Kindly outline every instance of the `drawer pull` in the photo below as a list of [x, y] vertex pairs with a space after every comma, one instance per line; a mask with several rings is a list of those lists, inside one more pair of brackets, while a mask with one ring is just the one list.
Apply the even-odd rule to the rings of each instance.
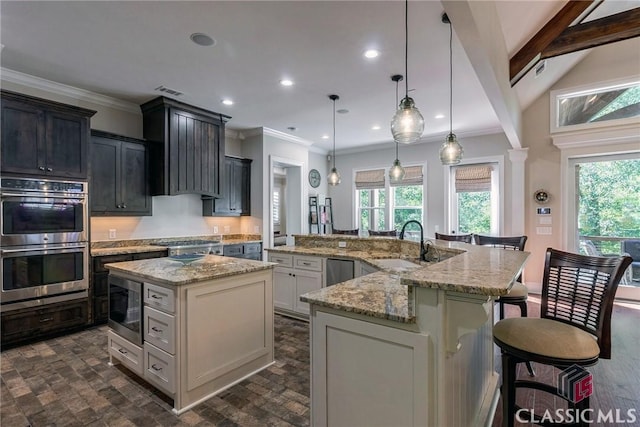
[[161, 329], [159, 329], [154, 326], [154, 327], [151, 328], [154, 332], [161, 333], [164, 331]]
[[302, 262], [302, 264], [306, 266], [310, 266], [312, 264], [309, 262]]
[[119, 352], [122, 354], [127, 354], [129, 353], [125, 350], [121, 348], [119, 348], [118, 351]]
[[150, 297], [154, 299], [162, 299], [162, 297], [155, 294], [152, 294]]
[[52, 317], [46, 317], [48, 318], [43, 318], [39, 320], [40, 323], [44, 323], [47, 322], [52, 321], [55, 319]]
[[152, 363], [151, 368], [154, 370], [158, 372], [162, 371], [163, 368], [161, 367], [159, 367], [154, 364], [153, 365]]

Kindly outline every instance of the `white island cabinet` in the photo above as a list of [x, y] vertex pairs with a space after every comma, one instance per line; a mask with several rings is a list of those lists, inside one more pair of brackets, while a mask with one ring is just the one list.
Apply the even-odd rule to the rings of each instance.
[[437, 242], [429, 246], [428, 261], [416, 259], [421, 249], [417, 243], [394, 239], [364, 238], [337, 236], [295, 236], [296, 245], [270, 249], [270, 256], [324, 256], [360, 260], [368, 274], [302, 295], [301, 300], [310, 304], [311, 352], [311, 424], [315, 427], [387, 426], [402, 427], [455, 427], [490, 426], [498, 399], [498, 375], [495, 371], [492, 336], [494, 299], [508, 294], [514, 280], [521, 271], [529, 253], [476, 246], [458, 242]]
[[208, 255], [188, 266], [167, 258], [107, 264], [111, 275], [142, 283], [142, 327], [143, 345], [139, 346], [125, 339], [113, 330], [109, 330], [109, 352], [112, 363], [118, 361], [172, 398], [174, 402], [174, 412], [179, 414], [274, 363], [273, 330], [272, 263]]

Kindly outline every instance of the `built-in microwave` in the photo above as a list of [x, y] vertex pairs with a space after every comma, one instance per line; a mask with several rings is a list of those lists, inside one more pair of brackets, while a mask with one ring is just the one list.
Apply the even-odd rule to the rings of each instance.
[[109, 275], [109, 308], [108, 325], [119, 335], [133, 343], [142, 346], [143, 340], [142, 328], [143, 324], [143, 283], [124, 279], [113, 275]]
[[0, 215], [2, 222], [0, 233], [0, 241], [3, 247], [29, 245], [42, 245], [58, 243], [81, 242], [88, 242], [88, 231], [87, 182], [57, 181], [41, 179], [1, 177], [0, 182]]

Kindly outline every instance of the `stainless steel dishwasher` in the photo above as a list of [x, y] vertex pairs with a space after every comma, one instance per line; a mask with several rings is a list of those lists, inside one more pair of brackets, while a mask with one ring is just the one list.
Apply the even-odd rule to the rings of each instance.
[[353, 279], [355, 275], [354, 260], [346, 260], [342, 259], [328, 258], [326, 261], [326, 286], [330, 286], [342, 282]]

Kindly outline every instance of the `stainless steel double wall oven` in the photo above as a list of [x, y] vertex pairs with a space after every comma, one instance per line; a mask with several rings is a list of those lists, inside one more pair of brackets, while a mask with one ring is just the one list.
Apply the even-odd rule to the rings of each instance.
[[2, 279], [2, 290], [0, 304], [0, 311], [4, 311], [88, 297], [89, 267], [87, 182], [7, 177], [0, 177], [0, 216], [1, 220], [0, 241], [0, 275]]

